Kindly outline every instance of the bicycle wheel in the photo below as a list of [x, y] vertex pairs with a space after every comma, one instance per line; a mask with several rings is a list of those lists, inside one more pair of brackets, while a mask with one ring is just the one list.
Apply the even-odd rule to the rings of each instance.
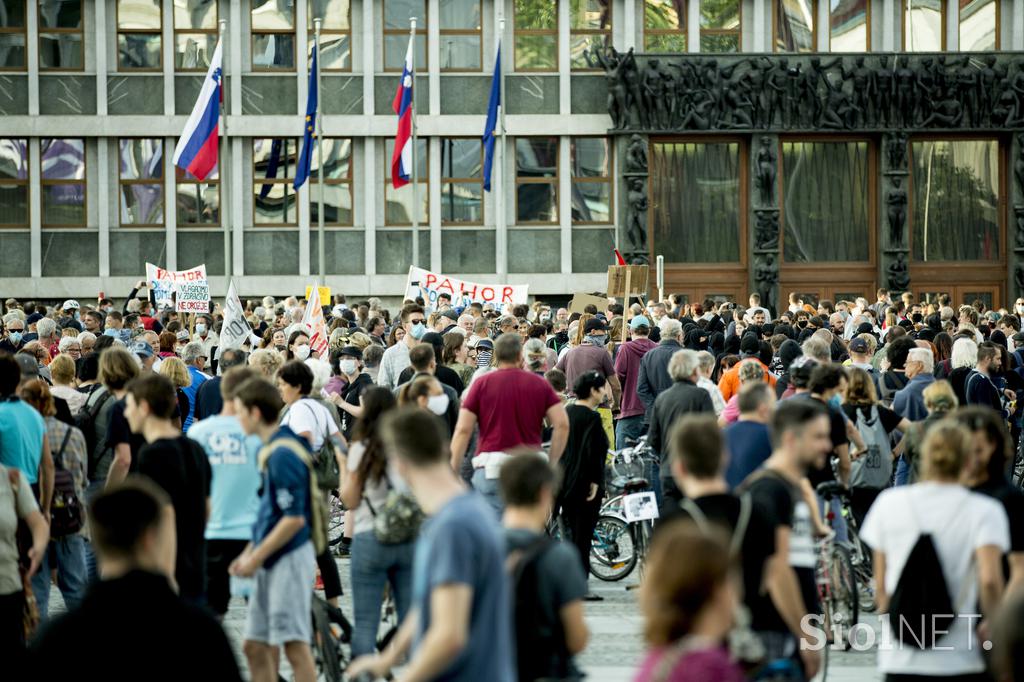
[[314, 597], [312, 613], [314, 632], [314, 645], [313, 650], [315, 663], [318, 673], [318, 679], [323, 679], [329, 682], [342, 682], [342, 662], [338, 643], [330, 627], [330, 621], [326, 611], [326, 602]]
[[[858, 620], [860, 599], [854, 570], [850, 553], [847, 547], [838, 544], [833, 546], [830, 556], [829, 578], [830, 582], [829, 598], [830, 602], [830, 612], [833, 624], [838, 623], [842, 625], [842, 631], [848, 633], [850, 629]], [[848, 634], [845, 638], [844, 646], [848, 650], [851, 646]]]
[[594, 532], [589, 560], [590, 572], [598, 579], [610, 582], [622, 580], [631, 573], [638, 561], [629, 524], [615, 516], [600, 516]]
[[333, 547], [340, 543], [344, 534], [344, 520], [345, 510], [339, 498], [335, 495], [331, 494], [329, 499], [328, 514], [328, 526], [327, 530], [329, 546]]

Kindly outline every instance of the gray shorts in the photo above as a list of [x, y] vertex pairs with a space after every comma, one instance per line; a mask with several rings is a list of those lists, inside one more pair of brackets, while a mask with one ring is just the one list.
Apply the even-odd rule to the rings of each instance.
[[255, 575], [255, 585], [250, 599], [244, 639], [280, 646], [288, 642], [299, 641], [308, 643], [312, 640], [311, 604], [316, 567], [316, 559], [312, 542], [308, 542], [278, 559], [271, 569], [260, 568]]

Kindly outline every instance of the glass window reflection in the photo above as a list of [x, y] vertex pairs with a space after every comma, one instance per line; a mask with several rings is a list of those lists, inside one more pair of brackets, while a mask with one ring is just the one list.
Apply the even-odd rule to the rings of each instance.
[[865, 52], [870, 50], [870, 34], [868, 0], [830, 0], [830, 52]]

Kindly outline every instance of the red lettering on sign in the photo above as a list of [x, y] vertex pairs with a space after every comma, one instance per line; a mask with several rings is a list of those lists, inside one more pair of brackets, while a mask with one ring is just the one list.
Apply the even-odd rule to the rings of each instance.
[[507, 286], [503, 288], [502, 299], [502, 303], [512, 303], [512, 299], [513, 287]]
[[423, 287], [429, 289], [434, 288], [434, 285], [437, 281], [437, 277], [432, 273], [426, 273], [426, 281]]
[[495, 290], [491, 287], [484, 287], [481, 292], [481, 296], [484, 301], [490, 302], [494, 300], [495, 296]]
[[466, 282], [462, 282], [461, 287], [461, 294], [471, 299], [475, 299], [477, 294], [477, 288], [475, 285], [471, 288], [468, 287]]

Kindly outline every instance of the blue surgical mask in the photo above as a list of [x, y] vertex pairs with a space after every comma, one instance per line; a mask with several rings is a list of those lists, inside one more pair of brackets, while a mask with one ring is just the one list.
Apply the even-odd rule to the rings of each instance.
[[425, 335], [426, 331], [426, 325], [422, 322], [414, 323], [410, 332], [409, 332], [412, 337], [417, 340], [421, 339]]
[[18, 331], [9, 331], [9, 338], [10, 342], [14, 345], [18, 345], [22, 340], [22, 332]]
[[838, 393], [830, 398], [829, 405], [836, 410], [841, 410], [842, 406], [842, 398]]

